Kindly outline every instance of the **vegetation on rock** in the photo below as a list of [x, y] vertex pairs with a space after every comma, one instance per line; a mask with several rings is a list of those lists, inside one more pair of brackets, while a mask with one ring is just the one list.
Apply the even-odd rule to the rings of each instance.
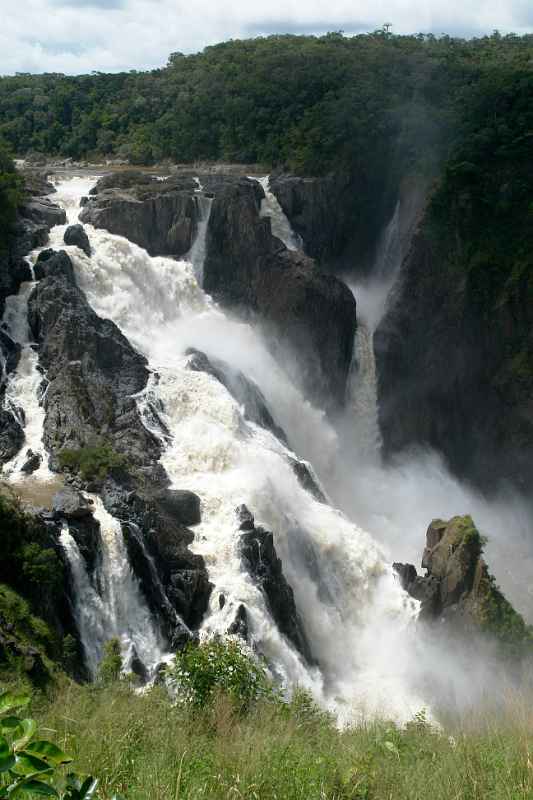
[[115, 468], [124, 468], [127, 463], [126, 458], [118, 453], [107, 443], [84, 447], [77, 449], [65, 449], [60, 452], [58, 458], [61, 469], [69, 469], [80, 473], [83, 480], [105, 479], [111, 470]]

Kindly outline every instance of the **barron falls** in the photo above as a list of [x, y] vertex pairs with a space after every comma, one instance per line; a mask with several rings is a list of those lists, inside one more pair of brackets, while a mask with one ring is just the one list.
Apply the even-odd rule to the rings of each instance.
[[[491, 497], [448, 469], [438, 452], [425, 446], [394, 453], [388, 436], [395, 414], [384, 386], [389, 372], [399, 385], [392, 321], [405, 310], [407, 270], [425, 198], [403, 192], [382, 229], [367, 273], [319, 269], [316, 242], [305, 238], [325, 192], [288, 175], [241, 177], [208, 172], [179, 177], [118, 170], [103, 176], [61, 173], [36, 188], [26, 208], [17, 263], [20, 280], [3, 294], [0, 454], [3, 480], [23, 503], [64, 568], [65, 580], [50, 612], [60, 633], [75, 640], [77, 678], [94, 679], [108, 640], [119, 638], [124, 668], [145, 683], [161, 681], [165, 663], [189, 641], [218, 636], [238, 637], [253, 657], [262, 658], [284, 694], [303, 687], [342, 724], [380, 713], [402, 723], [450, 698], [464, 707], [491, 690], [500, 656], [491, 636], [499, 631], [496, 610], [532, 620], [533, 606], [526, 579], [533, 564], [525, 499], [513, 489]], [[413, 410], [404, 396], [397, 413], [412, 420]], [[427, 530], [422, 577], [411, 564], [420, 562]], [[491, 579], [484, 557], [515, 612]]]

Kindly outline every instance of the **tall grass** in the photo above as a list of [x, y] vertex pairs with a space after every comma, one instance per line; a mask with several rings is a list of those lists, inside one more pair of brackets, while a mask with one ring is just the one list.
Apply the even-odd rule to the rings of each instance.
[[163, 690], [157, 688], [141, 696], [119, 684], [106, 687], [66, 686], [55, 699], [34, 703], [33, 713], [48, 733], [74, 757], [77, 770], [99, 776], [102, 799], [120, 791], [129, 800], [191, 800], [198, 798], [267, 800], [368, 800], [515, 800], [533, 797], [533, 707], [517, 696], [511, 697], [497, 717], [479, 713], [450, 721], [445, 729], [437, 730], [419, 717], [402, 729], [384, 721], [371, 722], [340, 732], [330, 718], [313, 707], [302, 695], [289, 705], [261, 703], [244, 715], [236, 714], [229, 698], [219, 695], [209, 710], [194, 711], [172, 706]]

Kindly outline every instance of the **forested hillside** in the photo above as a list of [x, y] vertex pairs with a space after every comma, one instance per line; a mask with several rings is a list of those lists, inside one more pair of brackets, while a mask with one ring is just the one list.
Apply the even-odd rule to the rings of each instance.
[[[212, 159], [287, 165], [291, 170], [314, 175], [342, 167], [380, 174], [392, 146], [401, 161], [419, 160], [427, 169], [444, 141], [448, 143], [464, 108], [472, 108], [472, 92], [484, 94], [521, 70], [531, 87], [532, 36], [492, 36], [468, 41], [446, 37], [392, 35], [382, 30], [372, 34], [348, 37], [336, 32], [322, 37], [280, 36], [222, 43], [194, 55], [171, 54], [167, 68], [146, 72], [76, 76], [19, 74], [0, 79], [0, 134], [19, 155], [32, 150], [78, 158], [96, 155], [128, 157], [133, 163], [148, 163], [167, 158], [180, 161]], [[481, 114], [483, 104], [474, 102]]]

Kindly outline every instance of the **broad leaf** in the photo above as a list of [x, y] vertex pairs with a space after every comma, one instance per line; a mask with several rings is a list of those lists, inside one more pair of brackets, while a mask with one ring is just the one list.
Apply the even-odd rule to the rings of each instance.
[[59, 748], [54, 744], [45, 740], [37, 740], [29, 743], [24, 751], [42, 759], [54, 766], [58, 766], [69, 763], [72, 761], [71, 757], [67, 755]]
[[35, 795], [51, 797], [58, 797], [58, 794], [54, 787], [39, 780], [32, 779], [16, 784], [15, 786], [8, 796], [14, 800], [20, 797], [26, 797]]
[[12, 709], [20, 708], [26, 706], [30, 701], [30, 695], [19, 693], [18, 694], [5, 691], [0, 694], [0, 715]]
[[24, 751], [21, 751], [15, 755], [15, 765], [12, 769], [12, 772], [18, 775], [26, 776], [35, 775], [41, 773], [47, 773], [52, 771], [52, 769], [48, 763], [43, 760]]
[[23, 719], [20, 723], [19, 730], [15, 731], [16, 738], [13, 742], [13, 746], [15, 750], [19, 750], [24, 749], [26, 744], [31, 740], [37, 729], [37, 724], [35, 720], [31, 719]]
[[0, 773], [5, 772], [11, 769], [15, 762], [15, 760], [8, 742], [3, 736], [0, 736]]
[[0, 773], [6, 772], [10, 770], [14, 766], [15, 762], [15, 757], [10, 754], [2, 758], [0, 756]]
[[22, 720], [18, 717], [14, 716], [8, 716], [0, 719], [0, 730], [3, 732], [11, 732], [20, 725]]

